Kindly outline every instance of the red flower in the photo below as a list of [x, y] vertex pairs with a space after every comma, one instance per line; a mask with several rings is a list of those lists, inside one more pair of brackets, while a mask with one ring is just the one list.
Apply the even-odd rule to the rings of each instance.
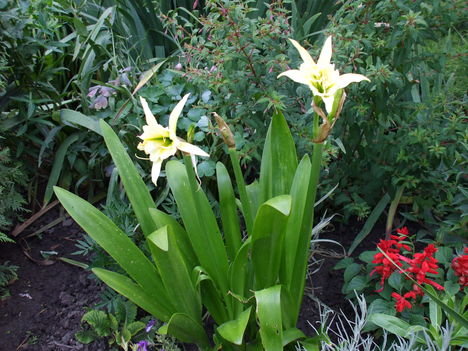
[[407, 293], [403, 296], [402, 296], [397, 293], [394, 292], [390, 295], [395, 299], [396, 299], [395, 307], [398, 312], [402, 312], [405, 308], [411, 309], [412, 307], [411, 303], [410, 302], [405, 299], [414, 295], [407, 296], [411, 293]]
[[410, 235], [409, 234], [408, 228], [406, 226], [402, 228], [400, 228], [396, 230], [398, 234], [406, 236]]
[[[374, 255], [374, 260], [371, 262], [378, 265], [370, 273], [371, 277], [375, 272], [382, 277], [380, 282], [381, 288], [375, 292], [381, 292], [383, 289], [385, 280], [389, 278], [393, 272], [398, 268], [394, 265], [383, 253], [379, 252]], [[396, 264], [401, 267], [399, 249], [393, 248], [393, 246], [397, 244], [395, 240], [381, 240], [377, 246]]]
[[459, 283], [463, 289], [468, 286], [468, 248], [467, 246], [464, 250], [464, 254], [458, 256], [454, 258], [450, 266], [454, 269], [455, 275], [459, 277]]
[[[408, 263], [409, 267], [405, 271], [411, 274], [416, 281], [420, 284], [429, 284], [440, 290], [444, 289], [442, 286], [426, 277], [427, 273], [437, 275], [438, 273], [437, 268], [438, 270], [437, 260], [432, 256], [438, 251], [432, 243], [424, 249], [423, 253], [418, 253], [414, 254], [414, 258], [412, 259], [403, 258], [402, 260]], [[417, 291], [419, 295], [420, 293], [419, 288]]]

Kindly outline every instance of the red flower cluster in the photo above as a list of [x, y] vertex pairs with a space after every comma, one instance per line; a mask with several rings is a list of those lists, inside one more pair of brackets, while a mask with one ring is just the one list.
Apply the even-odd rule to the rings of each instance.
[[415, 299], [414, 300], [416, 299], [416, 295], [414, 291], [410, 291], [402, 296], [395, 292], [394, 292], [390, 295], [397, 300], [396, 301], [395, 307], [398, 312], [402, 312], [405, 308], [411, 309], [412, 307], [411, 303], [406, 299], [411, 298]]
[[466, 287], [468, 287], [468, 247], [464, 247], [464, 254], [461, 255], [454, 258], [451, 265], [455, 273], [455, 275], [459, 277], [459, 283], [462, 289]]
[[[438, 261], [432, 256], [437, 252], [437, 248], [432, 244], [428, 245], [422, 253], [415, 253], [412, 258], [407, 258], [401, 254], [402, 248], [407, 251], [411, 251], [410, 247], [403, 242], [408, 236], [408, 229], [405, 227], [397, 230], [397, 235], [391, 235], [390, 240], [381, 240], [377, 246], [386, 254], [380, 252], [374, 255], [374, 259], [371, 263], [378, 264], [370, 274], [378, 273], [381, 277], [381, 288], [375, 292], [379, 292], [383, 290], [385, 280], [389, 278], [394, 271], [397, 270], [395, 263], [398, 267], [403, 267], [403, 262], [407, 264], [408, 268], [402, 270], [406, 273], [419, 284], [429, 284], [440, 290], [445, 289], [434, 281], [427, 278], [427, 274], [432, 274], [437, 275]], [[413, 290], [401, 295], [394, 292], [391, 295], [396, 301], [395, 307], [398, 312], [402, 312], [406, 308], [410, 309], [412, 306], [408, 299], [416, 300], [418, 294], [423, 296], [424, 292], [417, 284], [413, 284]], [[465, 256], [464, 261], [454, 261], [457, 267], [463, 267], [464, 281], [468, 283], [468, 256]], [[395, 264], [394, 264], [387, 258], [390, 258]]]
[[406, 238], [409, 233], [407, 227], [405, 227], [396, 230], [399, 235], [391, 235], [391, 240], [381, 240], [377, 246], [379, 248], [386, 254], [379, 252], [374, 255], [374, 260], [371, 262], [378, 265], [370, 272], [371, 277], [375, 272], [382, 277], [380, 282], [381, 288], [375, 292], [381, 292], [383, 289], [385, 280], [389, 278], [391, 275], [397, 268], [386, 256], [388, 256], [394, 263], [400, 267], [402, 267], [400, 260], [402, 256], [400, 255], [401, 247], [410, 252], [410, 247], [407, 245], [402, 243]]
[[[413, 279], [417, 281], [420, 285], [425, 284], [429, 284], [440, 290], [444, 289], [442, 286], [426, 277], [428, 273], [437, 275], [438, 261], [432, 256], [438, 251], [432, 243], [424, 249], [423, 253], [415, 253], [413, 259], [409, 259], [405, 257], [400, 257], [403, 261], [409, 264], [409, 267], [405, 271], [411, 275]], [[415, 283], [414, 291], [419, 295], [423, 295], [422, 291]]]

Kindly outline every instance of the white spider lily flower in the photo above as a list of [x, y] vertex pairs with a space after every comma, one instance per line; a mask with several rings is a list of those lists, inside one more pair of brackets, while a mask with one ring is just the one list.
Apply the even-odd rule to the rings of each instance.
[[174, 155], [179, 150], [186, 153], [206, 157], [210, 157], [207, 153], [198, 147], [187, 142], [176, 136], [177, 121], [190, 94], [186, 94], [177, 104], [171, 113], [169, 119], [169, 127], [164, 127], [158, 124], [148, 105], [147, 101], [140, 96], [140, 99], [145, 115], [147, 125], [143, 126], [143, 133], [138, 137], [143, 140], [138, 144], [137, 148], [149, 155], [149, 159], [153, 164], [151, 174], [153, 183], [156, 184], [161, 170], [162, 161]]
[[285, 71], [277, 77], [286, 76], [296, 82], [309, 86], [314, 96], [320, 96], [324, 103], [327, 113], [331, 113], [336, 92], [340, 89], [343, 89], [351, 83], [365, 80], [369, 81], [369, 79], [363, 75], [351, 73], [340, 75], [338, 70], [335, 69], [335, 65], [331, 64], [332, 48], [332, 37], [328, 37], [325, 42], [317, 62], [315, 62], [307, 51], [296, 40], [289, 39], [298, 51], [303, 61], [298, 70], [296, 69]]

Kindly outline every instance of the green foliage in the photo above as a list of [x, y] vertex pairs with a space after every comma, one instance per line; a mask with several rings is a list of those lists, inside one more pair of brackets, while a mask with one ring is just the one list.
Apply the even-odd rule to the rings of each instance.
[[[306, 276], [308, 250], [311, 233], [313, 207], [322, 148], [318, 147], [313, 156], [313, 166], [306, 155], [298, 165], [293, 140], [282, 113], [274, 113], [265, 144], [260, 179], [246, 193], [244, 181], [236, 175], [237, 188], [240, 193], [241, 212], [246, 220], [253, 215], [253, 224], [243, 235], [240, 230], [238, 211], [232, 204], [237, 202], [225, 168], [219, 163], [217, 169], [219, 181], [220, 205], [224, 232], [223, 236], [207, 197], [197, 182], [190, 157], [185, 158], [185, 166], [177, 161], [169, 161], [166, 166], [167, 179], [176, 201], [183, 223], [183, 227], [169, 216], [155, 208], [148, 191], [118, 138], [108, 125], [101, 121], [101, 130], [125, 187], [135, 213], [141, 223], [147, 223], [142, 227], [153, 261], [149, 260], [114, 223], [85, 201], [63, 189], [55, 188], [56, 194], [64, 206], [89, 235], [112, 256], [129, 276], [99, 268], [92, 269], [94, 273], [109, 286], [164, 322], [158, 333], [173, 335], [181, 341], [196, 343], [202, 348], [208, 348], [209, 340], [202, 323], [202, 305], [206, 308], [215, 322], [216, 334], [213, 340], [217, 345], [248, 344], [278, 349], [304, 336], [296, 327]], [[232, 148], [231, 153], [233, 166], [238, 165], [237, 152]], [[274, 174], [278, 182], [271, 181]]]
[[7, 260], [6, 262], [0, 265], [0, 300], [1, 300], [9, 296], [10, 296], [8, 289], [6, 287], [11, 283], [18, 278], [18, 276], [16, 272], [17, 271], [19, 267], [14, 265], [11, 265]]
[[[305, 26], [307, 30], [323, 29], [304, 24], [305, 19], [313, 16], [318, 8], [300, 0], [295, 7], [291, 1], [242, 1], [238, 0], [222, 1], [206, 1], [205, 15], [198, 16], [196, 23], [187, 23], [183, 16], [186, 12], [179, 10], [168, 13], [164, 22], [165, 28], [181, 49], [175, 53], [179, 62], [175, 67], [198, 89], [204, 101], [204, 108], [210, 111], [215, 111], [229, 122], [244, 166], [248, 167], [247, 172], [255, 174], [261, 155], [261, 148], [265, 140], [268, 122], [265, 118], [266, 112], [276, 109], [283, 110], [288, 105], [288, 119], [300, 154], [310, 151], [311, 143], [304, 136], [310, 135], [310, 127], [303, 117], [310, 102], [310, 94], [307, 88], [298, 87], [293, 83], [276, 79], [278, 74], [284, 71], [289, 63], [288, 53], [290, 45], [287, 39], [296, 36], [290, 20], [292, 14], [301, 11], [302, 19], [296, 21], [297, 17], [293, 17], [294, 24]], [[216, 159], [222, 160], [224, 155], [220, 152], [210, 155]], [[325, 8], [329, 6], [323, 1], [313, 1]], [[203, 141], [202, 134], [197, 141]], [[255, 7], [261, 8], [258, 12]]]
[[[23, 206], [27, 203], [22, 194], [27, 186], [27, 177], [19, 163], [12, 160], [11, 157], [9, 148], [2, 148], [0, 151], [0, 242], [13, 242], [3, 231], [8, 232], [12, 225], [14, 220], [21, 220], [21, 214], [27, 211]], [[2, 143], [0, 140], [0, 146]]]
[[117, 345], [126, 351], [131, 341], [143, 335], [142, 331], [147, 326], [145, 322], [136, 320], [136, 306], [132, 303], [121, 299], [117, 299], [111, 310], [107, 312], [100, 310], [91, 309], [83, 315], [81, 322], [87, 327], [77, 332], [75, 336], [78, 341], [84, 344], [88, 344], [100, 338], [108, 339], [109, 346]]
[[336, 127], [336, 134], [343, 142], [345, 152], [331, 162], [327, 182], [330, 187], [340, 181], [340, 187], [348, 190], [336, 196], [334, 201], [349, 213], [366, 214], [387, 191], [393, 199], [398, 187], [406, 185], [401, 202], [411, 205], [407, 218], [422, 219], [433, 227], [442, 241], [442, 234], [449, 232], [461, 234], [467, 232], [466, 209], [466, 178], [463, 174], [467, 166], [466, 153], [467, 149], [466, 118], [463, 102], [466, 98], [466, 91], [460, 87], [466, 84], [466, 57], [459, 54], [467, 50], [462, 22], [463, 2], [459, 1], [450, 2], [438, 1], [383, 1], [345, 2], [335, 16], [327, 31], [336, 37], [337, 63], [348, 67], [358, 66], [364, 68], [363, 73], [371, 79], [371, 83], [362, 88], [352, 87], [353, 101], [346, 105], [341, 120]]

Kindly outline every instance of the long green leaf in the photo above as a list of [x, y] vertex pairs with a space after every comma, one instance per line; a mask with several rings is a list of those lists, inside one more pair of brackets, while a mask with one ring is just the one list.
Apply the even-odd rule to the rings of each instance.
[[282, 351], [283, 349], [282, 321], [281, 308], [281, 300], [280, 296], [281, 290], [281, 286], [277, 285], [263, 290], [257, 291], [255, 292], [255, 296], [257, 303], [257, 307], [256, 312], [260, 327], [260, 335], [264, 349], [270, 351]]
[[168, 226], [164, 226], [148, 236], [147, 240], [155, 262], [158, 268], [167, 293], [177, 310], [190, 316], [193, 320], [201, 322], [201, 299], [191, 279], [190, 275], [180, 252], [172, 229]]
[[185, 314], [181, 313], [175, 313], [171, 318], [169, 322], [157, 331], [161, 334], [167, 334], [171, 335], [175, 337], [179, 340], [186, 343], [194, 343], [203, 349], [208, 348], [209, 346], [209, 342], [206, 333], [201, 325], [195, 321], [189, 316]]
[[54, 187], [55, 194], [63, 206], [74, 220], [127, 272], [131, 278], [137, 282], [145, 291], [149, 295], [160, 300], [168, 309], [174, 310], [163, 288], [163, 284], [155, 267], [136, 245], [132, 242], [130, 238], [124, 233], [108, 218], [97, 209], [86, 201], [75, 195], [61, 188]]
[[234, 320], [225, 323], [221, 325], [217, 328], [218, 333], [225, 339], [230, 342], [237, 345], [242, 345], [243, 337], [249, 320], [252, 307], [250, 307], [239, 314], [238, 318]]
[[171, 227], [175, 236], [177, 244], [180, 250], [184, 260], [186, 264], [190, 271], [198, 264], [198, 260], [194, 252], [188, 236], [184, 228], [171, 216], [157, 209], [151, 208], [149, 210], [150, 215], [153, 219], [155, 224], [158, 228], [157, 229], [167, 225]]
[[255, 289], [263, 289], [275, 284], [279, 273], [284, 237], [284, 228], [290, 212], [291, 206], [291, 197], [288, 195], [282, 195], [271, 199], [260, 206], [259, 210], [254, 223], [252, 241], [252, 259], [255, 278]]
[[292, 182], [298, 163], [294, 141], [290, 132], [289, 128], [283, 115], [280, 111], [276, 111], [273, 116], [270, 126], [268, 130], [263, 152], [260, 174], [261, 195], [262, 193], [261, 203], [262, 203], [273, 197], [285, 194], [289, 194]]
[[230, 178], [226, 168], [222, 163], [218, 162], [216, 166], [217, 186], [218, 184], [219, 202], [224, 235], [228, 254], [231, 261], [233, 261], [241, 245], [241, 234], [239, 221], [237, 213], [237, 208], [235, 200], [234, 192]]
[[157, 318], [165, 322], [169, 321], [171, 315], [171, 311], [167, 309], [166, 305], [160, 303], [159, 300], [148, 294], [139, 286], [136, 284], [129, 278], [125, 276], [114, 272], [99, 268], [93, 268], [92, 270], [94, 274], [106, 284], [120, 294], [124, 296], [143, 309]]
[[219, 290], [217, 288], [213, 280], [210, 276], [201, 266], [198, 266], [193, 269], [194, 280], [197, 287], [199, 287], [202, 298], [203, 304], [207, 309], [211, 316], [218, 325], [222, 324], [232, 319], [234, 314], [228, 310], [226, 300], [230, 301], [229, 297], [223, 297]]
[[153, 200], [145, 184], [138, 173], [133, 163], [119, 139], [110, 126], [105, 121], [101, 120], [100, 123], [101, 130], [105, 140], [108, 149], [117, 168], [125, 188], [128, 197], [131, 203], [136, 216], [141, 226], [143, 231], [146, 236], [150, 234], [157, 228], [149, 214], [148, 209], [151, 208], [155, 208]]
[[[290, 290], [292, 282], [294, 270], [296, 265], [296, 259], [299, 259], [298, 254], [304, 246], [308, 249], [310, 240], [309, 235], [300, 235], [302, 234], [308, 234], [301, 231], [304, 216], [312, 216], [312, 213], [305, 213], [307, 201], [311, 167], [310, 158], [306, 155], [301, 161], [297, 169], [291, 188], [291, 197], [292, 201], [291, 208], [291, 212], [286, 229], [284, 254], [285, 266], [285, 281], [286, 285]], [[300, 258], [307, 264], [307, 258], [300, 254]], [[311, 234], [311, 228], [308, 233]]]
[[48, 181], [45, 192], [44, 199], [44, 205], [48, 203], [52, 196], [53, 192], [53, 188], [57, 183], [59, 179], [63, 166], [65, 157], [69, 147], [80, 138], [78, 134], [72, 134], [63, 142], [62, 142], [55, 155], [54, 161]]
[[362, 229], [356, 237], [348, 251], [349, 256], [356, 248], [365, 238], [370, 232], [381, 215], [384, 210], [391, 199], [389, 195], [386, 193], [379, 202], [373, 210], [366, 221]]
[[[169, 161], [166, 165], [167, 178], [170, 186], [175, 198], [186, 230], [198, 259], [202, 266], [209, 274], [222, 294], [226, 295], [228, 291], [227, 277], [228, 267], [228, 262], [226, 250], [214, 214], [206, 196], [196, 180], [189, 156], [185, 161], [188, 166], [184, 167], [179, 161]], [[192, 175], [187, 173], [192, 171]]]
[[79, 112], [67, 109], [60, 110], [60, 118], [62, 122], [70, 123], [78, 125], [86, 128], [98, 134], [102, 135], [100, 126], [99, 121], [91, 117], [85, 115]]
[[[229, 276], [230, 288], [231, 292], [243, 299], [247, 299], [246, 292], [247, 294], [246, 288], [253, 285], [248, 283], [250, 283], [253, 277], [252, 273], [249, 269], [248, 260], [248, 255], [250, 251], [251, 245], [251, 237], [249, 237], [243, 244], [239, 250], [234, 260], [229, 269]], [[238, 315], [243, 309], [244, 303], [235, 298], [233, 300], [233, 307], [234, 315]]]
[[291, 295], [291, 301], [296, 304], [289, 312], [291, 320], [296, 321], [298, 317], [304, 291], [312, 231], [314, 212], [314, 204], [315, 194], [311, 180], [312, 165], [307, 155], [305, 155], [297, 169], [291, 190], [292, 203], [291, 214], [288, 220], [285, 239], [285, 248], [284, 252], [286, 273], [285, 282], [288, 291]]

